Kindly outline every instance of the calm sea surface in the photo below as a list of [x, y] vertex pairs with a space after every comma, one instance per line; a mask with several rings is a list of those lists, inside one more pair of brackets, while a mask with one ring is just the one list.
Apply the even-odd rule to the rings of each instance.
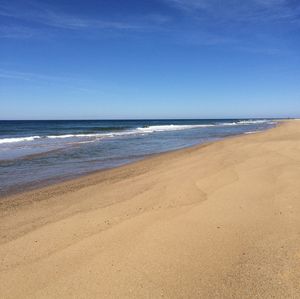
[[52, 121], [0, 121], [0, 195], [4, 195], [13, 191], [20, 191], [41, 185], [73, 177], [93, 171], [117, 166], [143, 158], [147, 155], [186, 147], [239, 134], [251, 133], [267, 129], [276, 125], [276, 121], [268, 119], [209, 119], [207, 120], [114, 120]]

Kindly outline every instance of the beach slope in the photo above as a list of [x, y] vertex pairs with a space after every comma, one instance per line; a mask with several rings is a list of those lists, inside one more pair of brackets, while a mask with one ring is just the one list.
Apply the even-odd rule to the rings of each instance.
[[159, 155], [119, 168], [101, 172], [68, 182], [6, 198], [0, 199], [0, 298], [242, 298], [300, 298], [300, 121], [289, 121], [269, 131], [235, 137], [205, 145]]

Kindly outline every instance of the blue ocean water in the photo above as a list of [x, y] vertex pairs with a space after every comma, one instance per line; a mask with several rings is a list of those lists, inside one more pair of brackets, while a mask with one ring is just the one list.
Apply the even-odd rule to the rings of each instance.
[[5, 195], [15, 191], [21, 191], [52, 182], [67, 179], [93, 171], [117, 166], [140, 159], [150, 154], [182, 148], [240, 134], [256, 132], [270, 128], [276, 125], [276, 121], [269, 119], [203, 119], [201, 120], [89, 120], [33, 121], [0, 121], [0, 195]]

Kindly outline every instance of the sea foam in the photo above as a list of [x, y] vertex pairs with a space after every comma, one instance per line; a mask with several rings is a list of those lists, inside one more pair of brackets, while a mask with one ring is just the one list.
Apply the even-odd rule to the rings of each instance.
[[240, 120], [242, 121], [232, 122], [209, 124], [182, 125], [177, 125], [173, 124], [167, 125], [155, 125], [135, 128], [128, 130], [120, 131], [116, 132], [96, 133], [83, 134], [85, 133], [56, 135], [40, 136], [19, 137], [13, 138], [6, 138], [0, 139], [0, 144], [22, 142], [29, 142], [34, 141], [41, 138], [46, 139], [57, 139], [80, 138], [93, 138], [98, 139], [118, 137], [134, 135], [140, 135], [149, 134], [157, 132], [173, 131], [182, 130], [213, 127], [220, 126], [231, 126], [246, 125], [267, 123], [271, 124], [275, 122], [268, 120]]
[[169, 131], [183, 130], [196, 128], [207, 127], [211, 127], [216, 125], [177, 125], [170, 124], [172, 125], [162, 125], [150, 126], [139, 128], [137, 128], [137, 132], [138, 131], [146, 133], [158, 132]]
[[38, 136], [30, 136], [28, 137], [22, 137], [10, 138], [6, 138], [0, 139], [0, 144], [8, 143], [23, 142], [29, 141], [33, 141], [42, 137]]

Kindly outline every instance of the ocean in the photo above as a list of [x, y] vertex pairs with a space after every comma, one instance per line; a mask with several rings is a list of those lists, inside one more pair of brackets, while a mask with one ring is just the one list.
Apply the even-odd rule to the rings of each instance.
[[94, 171], [118, 166], [144, 158], [148, 155], [183, 148], [216, 140], [231, 136], [258, 132], [275, 126], [277, 121], [270, 119], [228, 119], [172, 120], [73, 120], [29, 121], [0, 121], [0, 196], [26, 190], [75, 177]]

